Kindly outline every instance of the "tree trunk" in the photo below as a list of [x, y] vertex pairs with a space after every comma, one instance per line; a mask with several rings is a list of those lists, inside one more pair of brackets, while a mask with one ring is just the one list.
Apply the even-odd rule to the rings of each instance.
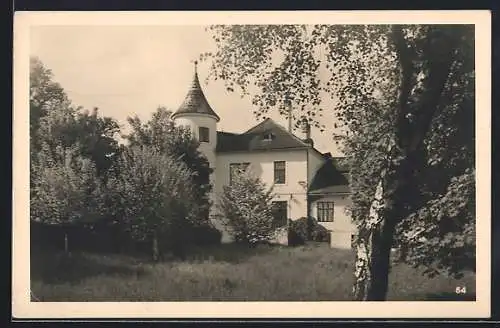
[[156, 230], [153, 234], [152, 247], [152, 253], [153, 261], [157, 262], [159, 259], [159, 253], [158, 238]]
[[395, 228], [394, 219], [391, 215], [391, 211], [383, 205], [374, 213], [370, 217], [374, 225], [360, 232], [362, 241], [357, 244], [356, 248], [357, 254], [356, 253], [354, 295], [355, 299], [361, 301], [382, 301], [386, 299], [388, 288], [388, 280], [390, 268], [390, 262], [391, 250]]
[[394, 240], [396, 225], [405, 214], [404, 207], [404, 200], [408, 192], [408, 188], [411, 184], [411, 174], [414, 163], [417, 159], [411, 154], [406, 156], [398, 161], [389, 160], [389, 168], [383, 171], [379, 179], [367, 219], [361, 224], [359, 233], [360, 237], [357, 244], [357, 249], [355, 275], [355, 280], [353, 291], [356, 300], [373, 301], [382, 301], [386, 299], [388, 288], [388, 279], [390, 270], [391, 250]]

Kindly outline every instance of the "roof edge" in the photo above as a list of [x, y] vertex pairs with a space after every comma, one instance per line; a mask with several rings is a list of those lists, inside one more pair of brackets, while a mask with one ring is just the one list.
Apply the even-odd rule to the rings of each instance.
[[171, 115], [172, 120], [173, 119], [177, 118], [175, 117], [190, 116], [203, 116], [215, 118], [218, 123], [220, 121], [220, 117], [216, 114], [214, 115], [206, 113], [201, 113], [195, 112], [197, 113], [191, 112], [176, 112]]
[[259, 152], [263, 153], [277, 151], [294, 151], [305, 150], [309, 148], [303, 147], [289, 147], [287, 148], [275, 148], [267, 149], [247, 150], [242, 150], [222, 151], [218, 151], [216, 150], [217, 153], [259, 153]]

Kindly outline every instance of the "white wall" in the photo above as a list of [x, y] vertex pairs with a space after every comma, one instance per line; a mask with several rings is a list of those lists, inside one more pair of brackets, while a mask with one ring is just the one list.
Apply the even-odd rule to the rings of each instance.
[[333, 195], [331, 196], [323, 197], [319, 199], [315, 199], [311, 204], [311, 215], [317, 219], [317, 202], [330, 201], [334, 202], [334, 222], [320, 222], [324, 227], [331, 231], [331, 246], [341, 248], [351, 248], [351, 235], [356, 233], [357, 230], [355, 224], [352, 222], [351, 217], [347, 211], [348, 207], [351, 205], [351, 201], [348, 195]]
[[204, 142], [200, 144], [199, 150], [206, 156], [212, 168], [216, 166], [216, 159], [215, 150], [217, 142], [217, 130], [216, 132], [217, 124], [216, 119], [208, 116], [192, 115], [188, 114], [184, 114], [181, 116], [175, 118], [175, 123], [180, 126], [189, 126], [194, 137], [198, 139], [199, 127], [205, 127], [209, 128], [209, 143]]
[[[210, 181], [213, 186], [215, 185], [216, 177], [215, 173], [216, 167], [216, 159], [215, 150], [217, 143], [217, 122], [215, 118], [208, 116], [193, 114], [184, 114], [179, 117], [175, 117], [175, 123], [179, 126], [189, 127], [193, 136], [197, 139], [199, 139], [199, 127], [205, 127], [209, 128], [209, 142], [204, 142], [200, 143], [199, 149], [205, 156], [209, 162], [210, 167], [215, 170], [210, 177]], [[214, 191], [212, 192], [209, 198], [211, 202], [215, 202], [216, 200]], [[212, 207], [209, 213], [214, 214], [214, 208]]]

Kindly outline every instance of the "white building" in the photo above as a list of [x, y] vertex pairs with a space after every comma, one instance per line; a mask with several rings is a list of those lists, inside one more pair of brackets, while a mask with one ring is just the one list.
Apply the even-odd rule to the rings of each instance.
[[[331, 232], [331, 247], [349, 248], [351, 244], [351, 239], [355, 231], [355, 227], [346, 211], [349, 201], [350, 192], [347, 173], [328, 152], [324, 154], [315, 149], [310, 134], [310, 128], [305, 120], [302, 125], [300, 136], [294, 134], [270, 119], [265, 120], [243, 133], [232, 133], [217, 131], [217, 123], [221, 120], [209, 104], [201, 88], [196, 69], [192, 84], [184, 101], [172, 117], [178, 125], [189, 126], [193, 134], [200, 142], [200, 150], [207, 158], [214, 171], [211, 178], [214, 189], [212, 199], [216, 205], [217, 196], [230, 181], [232, 173], [235, 169], [248, 168], [265, 183], [274, 186], [276, 213], [276, 220], [285, 225], [288, 219], [294, 220], [303, 217], [311, 216], [315, 218]], [[223, 241], [230, 241], [231, 236], [223, 230]]]

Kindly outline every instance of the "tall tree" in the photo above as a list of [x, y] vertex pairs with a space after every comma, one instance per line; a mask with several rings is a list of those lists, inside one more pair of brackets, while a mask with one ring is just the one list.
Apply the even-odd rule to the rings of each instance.
[[463, 269], [473, 268], [475, 219], [474, 208], [474, 32], [473, 26], [395, 25], [319, 25], [311, 26], [285, 25], [247, 26], [210, 26], [217, 48], [216, 53], [204, 53], [200, 59], [211, 58], [211, 78], [224, 80], [229, 91], [235, 90], [251, 98], [258, 118], [273, 109], [287, 115], [286, 103], [292, 103], [298, 116], [305, 116], [317, 126], [322, 127], [319, 118], [324, 113], [322, 98], [327, 94], [336, 102], [331, 114], [332, 124], [339, 125], [338, 131], [351, 169], [352, 182], [353, 218], [358, 227], [354, 293], [357, 300], [384, 300], [387, 292], [392, 247], [398, 246], [403, 250], [401, 259], [417, 266], [424, 265], [430, 275], [443, 268], [452, 274], [459, 274]]
[[152, 259], [159, 260], [161, 247], [160, 242], [166, 239], [175, 237], [175, 233], [181, 232], [178, 228], [195, 219], [195, 211], [191, 172], [183, 162], [162, 153], [150, 146], [132, 146], [123, 151], [115, 165], [119, 167], [119, 171], [110, 175], [107, 184], [108, 198], [112, 199], [109, 210], [112, 215], [118, 219], [135, 240], [146, 241], [151, 244]]
[[210, 182], [210, 175], [213, 171], [209, 166], [208, 161], [198, 149], [199, 143], [196, 139], [192, 137], [190, 130], [182, 127], [176, 126], [174, 122], [171, 118], [171, 112], [163, 107], [159, 107], [153, 114], [150, 120], [144, 123], [137, 116], [128, 118], [128, 122], [132, 129], [131, 133], [125, 136], [131, 146], [150, 146], [162, 153], [179, 159], [185, 163], [194, 173], [192, 178], [195, 188], [194, 192], [196, 196], [199, 215], [200, 223], [206, 223], [208, 219], [210, 205], [209, 194], [212, 189]]
[[44, 66], [38, 57], [31, 57], [30, 62], [30, 126], [31, 154], [33, 158], [41, 148], [41, 144], [45, 142], [54, 151], [56, 146], [60, 144], [64, 147], [70, 147], [78, 143], [83, 156], [93, 161], [100, 176], [104, 174], [110, 166], [115, 154], [118, 150], [118, 144], [116, 138], [120, 128], [116, 120], [109, 117], [99, 117], [98, 109], [94, 108], [91, 112], [80, 107], [74, 107], [61, 85], [53, 80], [54, 78], [52, 71]]
[[41, 118], [53, 111], [70, 108], [71, 107], [71, 103], [61, 85], [53, 80], [53, 74], [51, 70], [45, 67], [38, 57], [30, 57], [30, 136], [34, 137], [39, 125]]
[[84, 156], [93, 160], [96, 166], [97, 172], [99, 176], [104, 177], [119, 152], [119, 145], [116, 137], [120, 131], [120, 127], [116, 120], [110, 117], [100, 116], [98, 108], [94, 108], [91, 113], [87, 110], [81, 110], [76, 114], [75, 131], [78, 142], [82, 144], [82, 152]]
[[32, 165], [34, 177], [30, 192], [30, 212], [31, 220], [45, 224], [61, 226], [64, 232], [64, 249], [67, 254], [69, 249], [68, 231], [71, 227], [93, 221], [100, 216], [101, 207], [101, 185], [96, 175], [96, 171], [92, 161], [81, 156], [78, 146], [66, 148], [59, 145], [53, 150], [44, 142], [41, 149]]

